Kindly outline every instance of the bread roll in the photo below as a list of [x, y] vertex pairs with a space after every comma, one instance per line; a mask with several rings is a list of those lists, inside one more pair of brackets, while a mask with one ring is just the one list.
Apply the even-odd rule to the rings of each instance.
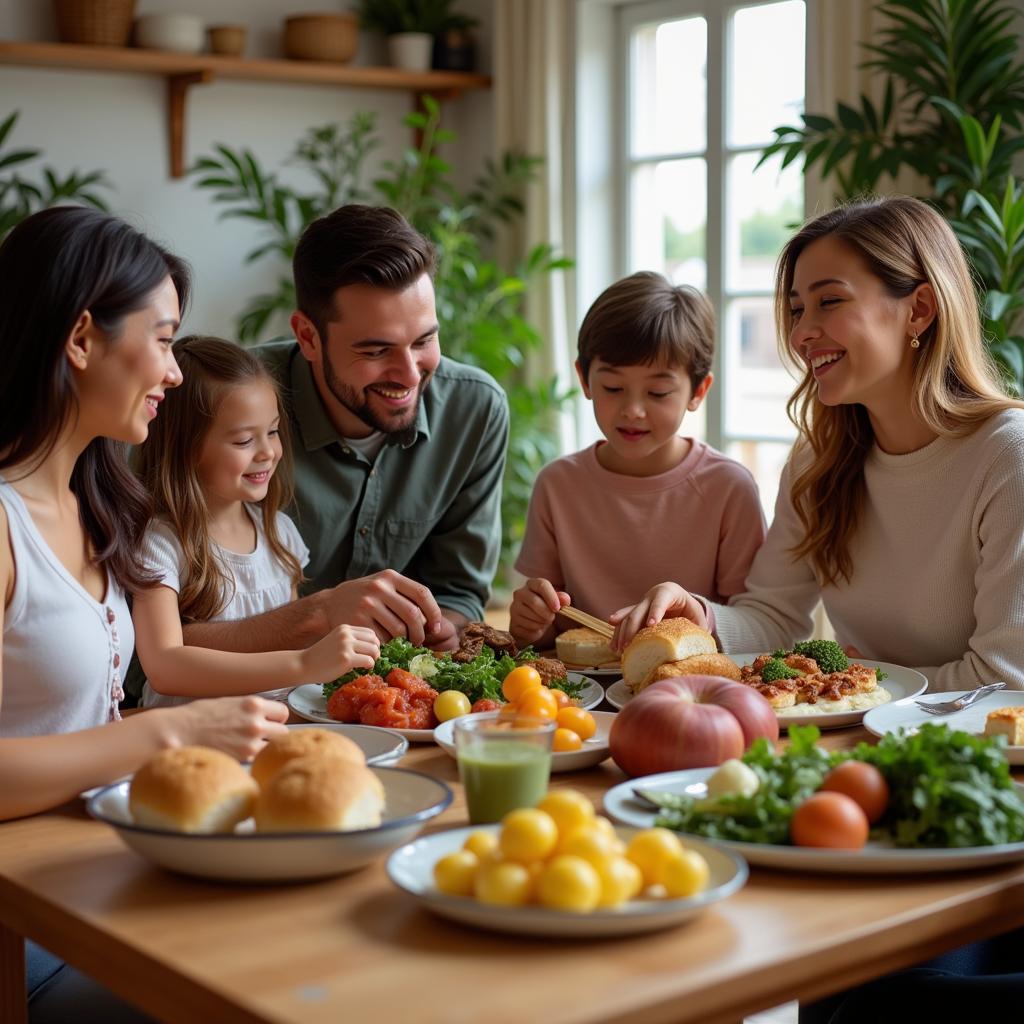
[[610, 641], [592, 629], [582, 627], [569, 630], [558, 635], [555, 642], [558, 659], [565, 663], [582, 667], [595, 667], [607, 664], [617, 664], [619, 660], [617, 653], [610, 647]]
[[667, 619], [639, 631], [623, 651], [622, 660], [623, 679], [631, 689], [642, 686], [646, 677], [662, 664], [679, 661], [694, 655], [717, 653], [717, 646], [712, 635], [683, 617]]
[[333, 758], [306, 757], [293, 760], [277, 773], [260, 792], [254, 813], [257, 831], [270, 832], [343, 831], [379, 827], [384, 803], [384, 789], [378, 778], [368, 767]]
[[1008, 745], [1020, 746], [1024, 744], [1024, 706], [1017, 706], [1000, 708], [987, 714], [984, 736], [991, 736], [1002, 735], [1006, 736]]
[[638, 692], [655, 682], [665, 679], [687, 675], [704, 675], [717, 676], [740, 682], [742, 678], [739, 666], [724, 654], [716, 653], [714, 654], [699, 654], [677, 661], [669, 662], [656, 667], [644, 679], [641, 683], [629, 688], [634, 692]]
[[308, 756], [339, 759], [359, 765], [365, 765], [365, 755], [359, 746], [348, 738], [334, 731], [316, 728], [300, 728], [291, 730], [285, 735], [272, 738], [253, 760], [251, 767], [251, 774], [261, 788], [285, 765], [296, 758]]
[[205, 747], [180, 747], [163, 751], [136, 772], [129, 787], [129, 807], [135, 824], [147, 827], [189, 833], [207, 833], [230, 832], [238, 822], [250, 816], [258, 790], [256, 783], [242, 766], [226, 753]]

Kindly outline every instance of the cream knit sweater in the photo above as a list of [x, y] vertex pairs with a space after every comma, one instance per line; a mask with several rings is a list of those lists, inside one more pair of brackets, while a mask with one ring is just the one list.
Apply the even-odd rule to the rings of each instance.
[[1014, 409], [995, 415], [965, 439], [940, 438], [910, 455], [889, 455], [875, 447], [864, 464], [868, 499], [852, 547], [854, 578], [847, 584], [820, 588], [807, 561], [794, 562], [788, 553], [802, 534], [789, 495], [790, 466], [783, 473], [773, 524], [748, 576], [746, 593], [733, 598], [728, 606], [712, 604], [718, 636], [725, 652], [765, 652], [810, 635], [813, 609], [820, 597], [840, 643], [855, 646], [864, 658], [914, 667], [928, 677], [930, 691], [968, 689], [1000, 679], [1013, 688], [1024, 689], [1024, 411]]

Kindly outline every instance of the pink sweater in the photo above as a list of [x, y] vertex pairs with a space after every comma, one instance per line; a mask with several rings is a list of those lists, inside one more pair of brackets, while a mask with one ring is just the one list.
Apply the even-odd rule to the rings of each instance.
[[765, 524], [756, 486], [747, 469], [702, 442], [693, 441], [690, 452], [674, 470], [652, 477], [633, 477], [611, 472], [600, 465], [596, 453], [602, 442], [549, 464], [539, 473], [531, 499], [525, 534], [516, 569], [528, 577], [542, 577], [570, 595], [574, 605], [601, 618], [640, 599], [649, 587], [669, 579], [680, 583], [689, 590], [722, 602], [744, 590], [747, 571], [765, 536]]

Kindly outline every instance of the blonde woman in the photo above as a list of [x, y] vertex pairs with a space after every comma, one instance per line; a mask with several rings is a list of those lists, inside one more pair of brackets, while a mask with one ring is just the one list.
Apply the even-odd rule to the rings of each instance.
[[781, 348], [801, 368], [802, 378], [788, 409], [801, 434], [782, 477], [773, 525], [747, 579], [747, 592], [724, 605], [708, 602], [669, 582], [653, 588], [638, 604], [614, 614], [620, 648], [642, 627], [666, 616], [685, 616], [715, 632], [724, 651], [769, 651], [810, 635], [813, 609], [821, 598], [840, 642], [863, 657], [915, 667], [927, 676], [931, 690], [959, 690], [998, 679], [1024, 689], [1021, 639], [1024, 635], [1024, 529], [1024, 404], [1007, 397], [985, 349], [971, 274], [959, 243], [946, 221], [929, 206], [908, 197], [891, 197], [846, 205], [808, 223], [786, 244], [778, 264], [775, 301]]

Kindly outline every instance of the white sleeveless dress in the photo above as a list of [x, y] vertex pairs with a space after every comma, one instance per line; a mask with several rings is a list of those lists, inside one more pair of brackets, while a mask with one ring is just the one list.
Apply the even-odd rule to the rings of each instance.
[[12, 737], [64, 733], [89, 728], [120, 718], [118, 704], [123, 696], [121, 680], [134, 648], [134, 630], [123, 591], [108, 574], [106, 599], [97, 602], [65, 568], [42, 537], [17, 491], [0, 476], [0, 502], [5, 508], [17, 576], [11, 602], [4, 612], [2, 662], [3, 684], [0, 706], [0, 737]]

